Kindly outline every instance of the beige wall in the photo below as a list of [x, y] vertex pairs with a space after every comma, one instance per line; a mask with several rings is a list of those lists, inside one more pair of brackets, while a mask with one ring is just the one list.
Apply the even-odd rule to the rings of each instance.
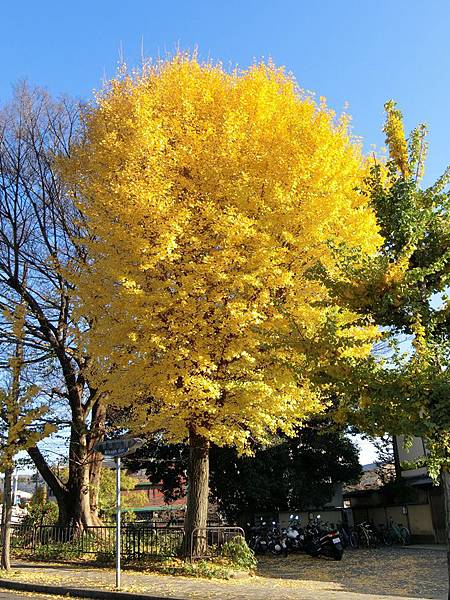
[[310, 513], [314, 518], [320, 515], [322, 522], [338, 523], [342, 523], [342, 512], [339, 508], [338, 510], [308, 511], [290, 512], [279, 512], [279, 519], [280, 527], [287, 527], [289, 523], [290, 519], [290, 514], [299, 515], [300, 524], [304, 526], [308, 523]]
[[411, 534], [416, 535], [433, 535], [434, 531], [431, 512], [430, 505], [412, 505], [408, 507], [408, 512]]
[[[386, 507], [386, 511], [388, 522], [392, 518], [395, 524], [400, 524], [404, 526], [408, 526], [408, 519], [407, 515], [403, 514], [402, 507], [400, 506], [395, 506], [391, 507]], [[408, 509], [409, 511], [409, 506]]]
[[[364, 520], [373, 521], [377, 525], [386, 525], [392, 517], [395, 524], [400, 524], [408, 527], [412, 536], [435, 536], [433, 525], [430, 504], [411, 504], [407, 506], [407, 514], [403, 513], [402, 506], [373, 507], [365, 508], [355, 508], [351, 511], [354, 518], [355, 525]], [[312, 511], [308, 512], [304, 511], [294, 513], [300, 517], [300, 523], [303, 527], [308, 523], [310, 514], [316, 517], [319, 513], [323, 522], [327, 521], [333, 523], [340, 523], [342, 520], [342, 510], [325, 510], [323, 511]], [[289, 516], [293, 513], [282, 512], [279, 515], [280, 527], [286, 527], [289, 523]]]
[[365, 520], [372, 521], [377, 525], [386, 525], [392, 517], [395, 524], [400, 524], [409, 528], [411, 535], [423, 535], [434, 536], [434, 530], [432, 521], [431, 508], [429, 504], [411, 504], [407, 506], [407, 514], [404, 514], [401, 506], [396, 506], [360, 508], [354, 508], [355, 524]]

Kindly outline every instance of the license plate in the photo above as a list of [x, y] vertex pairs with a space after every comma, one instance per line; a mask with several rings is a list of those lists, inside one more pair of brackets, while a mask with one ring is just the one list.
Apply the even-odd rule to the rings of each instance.
[[340, 538], [338, 536], [337, 538], [333, 538], [333, 540], [332, 540], [334, 544], [337, 544], [341, 542]]

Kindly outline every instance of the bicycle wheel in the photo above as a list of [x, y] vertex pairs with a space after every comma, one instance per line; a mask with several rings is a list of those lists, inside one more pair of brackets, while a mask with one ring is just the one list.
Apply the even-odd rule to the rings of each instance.
[[368, 533], [366, 529], [364, 528], [360, 528], [359, 535], [359, 542], [360, 546], [368, 548], [370, 547], [370, 538]]
[[358, 536], [356, 532], [352, 531], [350, 534], [349, 539], [349, 544], [351, 548], [355, 549], [359, 547], [359, 541]]
[[402, 544], [405, 545], [409, 545], [410, 543], [411, 537], [409, 529], [407, 527], [403, 526], [404, 527], [400, 527], [399, 532], [400, 535], [402, 540]]
[[389, 533], [391, 532], [385, 532], [383, 535], [383, 543], [387, 546], [392, 546], [393, 544], [393, 539], [391, 534]]

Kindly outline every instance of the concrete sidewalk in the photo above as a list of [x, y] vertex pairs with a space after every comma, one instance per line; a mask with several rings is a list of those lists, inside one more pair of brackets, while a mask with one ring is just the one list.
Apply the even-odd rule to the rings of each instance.
[[[26, 590], [36, 592], [115, 600], [187, 600], [192, 599], [225, 600], [265, 600], [270, 599], [287, 600], [417, 600], [417, 596], [379, 594], [374, 590], [369, 593], [354, 592], [334, 581], [297, 580], [258, 576], [226, 581], [197, 579], [132, 571], [124, 571], [122, 575], [122, 593], [114, 593], [114, 571], [110, 569], [101, 569], [68, 565], [55, 566], [38, 563], [21, 563], [15, 563], [10, 577], [0, 579], [0, 588], [20, 589], [20, 582], [27, 582]], [[433, 594], [429, 598], [442, 598]]]

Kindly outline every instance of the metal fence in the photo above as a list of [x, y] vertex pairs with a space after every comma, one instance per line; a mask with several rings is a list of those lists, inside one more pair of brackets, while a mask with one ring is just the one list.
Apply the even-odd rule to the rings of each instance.
[[[79, 530], [72, 527], [65, 527], [50, 525], [32, 526], [16, 524], [11, 526], [11, 548], [28, 551], [32, 554], [68, 554], [72, 556], [87, 554], [92, 554], [108, 556], [115, 554], [115, 526], [107, 526], [89, 527], [83, 530]], [[138, 560], [144, 556], [173, 555], [177, 554], [182, 545], [183, 531], [180, 527], [167, 526], [158, 524], [141, 526], [128, 525], [121, 528], [121, 540], [122, 556], [129, 560]]]
[[190, 560], [211, 556], [216, 556], [220, 554], [223, 545], [230, 540], [236, 537], [241, 537], [245, 539], [245, 535], [244, 531], [241, 527], [233, 526], [208, 526], [204, 528], [195, 528], [191, 534], [190, 547]]

